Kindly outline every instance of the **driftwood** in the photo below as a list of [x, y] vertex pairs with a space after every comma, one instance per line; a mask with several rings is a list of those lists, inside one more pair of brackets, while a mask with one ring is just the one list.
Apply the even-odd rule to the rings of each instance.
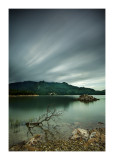
[[48, 127], [49, 125], [49, 121], [51, 120], [55, 121], [55, 118], [61, 115], [62, 113], [63, 112], [56, 111], [55, 107], [53, 110], [48, 109], [50, 108], [48, 106], [47, 110], [48, 111], [44, 114], [40, 116], [39, 117], [37, 121], [38, 122], [27, 122], [26, 125], [28, 129], [28, 130], [31, 134], [32, 136], [33, 134], [31, 130], [32, 129], [35, 127], [38, 127], [43, 128], [40, 126], [43, 126], [43, 123], [46, 122], [47, 122]]

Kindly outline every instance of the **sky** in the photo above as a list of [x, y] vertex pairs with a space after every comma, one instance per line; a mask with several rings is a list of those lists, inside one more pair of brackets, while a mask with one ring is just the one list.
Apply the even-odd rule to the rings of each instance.
[[92, 88], [98, 90], [105, 90], [105, 9], [10, 9], [9, 12], [9, 83], [15, 82], [26, 81], [34, 81], [38, 82], [43, 80], [49, 82], [66, 82], [69, 84], [80, 87], [87, 87]]

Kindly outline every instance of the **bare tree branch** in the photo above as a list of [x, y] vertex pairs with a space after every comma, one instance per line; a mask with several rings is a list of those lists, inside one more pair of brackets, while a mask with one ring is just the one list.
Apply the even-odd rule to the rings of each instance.
[[47, 112], [44, 114], [38, 117], [38, 120], [35, 122], [27, 122], [26, 125], [28, 129], [28, 133], [29, 131], [33, 136], [33, 132], [32, 134], [31, 129], [35, 128], [33, 127], [38, 127], [39, 125], [39, 127], [43, 126], [43, 123], [46, 122], [47, 122], [47, 126], [49, 127], [49, 121], [51, 120], [55, 121], [55, 118], [61, 115], [63, 113], [59, 111], [56, 111], [55, 107], [53, 110], [50, 110], [49, 105], [47, 108]]

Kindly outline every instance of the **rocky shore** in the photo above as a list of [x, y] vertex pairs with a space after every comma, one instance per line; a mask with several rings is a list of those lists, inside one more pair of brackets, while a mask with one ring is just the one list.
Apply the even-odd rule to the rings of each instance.
[[96, 98], [92, 96], [85, 94], [84, 95], [80, 95], [80, 96], [77, 100], [84, 102], [91, 102], [99, 100], [99, 99]]
[[42, 141], [42, 136], [38, 134], [34, 136], [28, 141], [24, 141], [16, 145], [13, 146], [8, 150], [13, 151], [105, 151], [105, 128], [99, 128], [88, 130], [80, 128], [76, 128], [74, 131], [73, 129], [72, 136], [68, 138], [70, 139], [65, 140], [59, 139], [61, 140], [51, 140], [45, 141], [47, 142]]

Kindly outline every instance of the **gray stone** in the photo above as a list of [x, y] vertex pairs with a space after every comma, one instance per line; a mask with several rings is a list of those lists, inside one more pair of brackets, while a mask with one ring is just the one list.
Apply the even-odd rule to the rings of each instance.
[[72, 135], [71, 139], [83, 138], [83, 139], [87, 140], [89, 138], [89, 134], [87, 130], [79, 128], [75, 129], [72, 133]]
[[96, 132], [93, 132], [91, 133], [89, 138], [94, 138], [96, 134]]

